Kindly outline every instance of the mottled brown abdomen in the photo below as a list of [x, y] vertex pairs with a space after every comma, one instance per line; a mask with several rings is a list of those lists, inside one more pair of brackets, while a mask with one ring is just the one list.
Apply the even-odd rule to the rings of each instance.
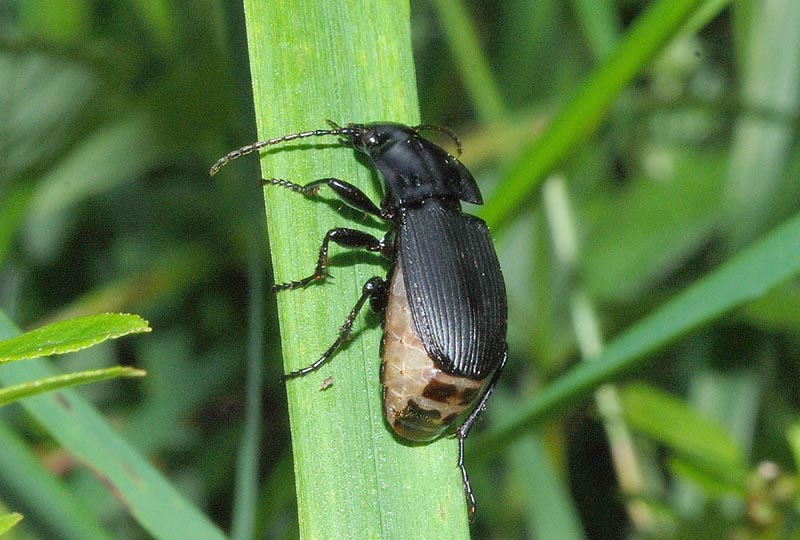
[[427, 441], [437, 438], [468, 411], [482, 394], [488, 379], [476, 380], [450, 375], [439, 369], [428, 355], [415, 327], [407, 298], [402, 269], [398, 262], [392, 277], [385, 317], [381, 378], [384, 389], [384, 411], [386, 419], [394, 431], [403, 438], [416, 441]]

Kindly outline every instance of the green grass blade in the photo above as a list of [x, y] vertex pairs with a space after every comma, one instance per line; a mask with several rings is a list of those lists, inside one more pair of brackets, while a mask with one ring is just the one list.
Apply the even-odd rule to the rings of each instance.
[[[513, 443], [506, 452], [508, 457], [505, 474], [509, 482], [500, 500], [512, 506], [519, 505], [524, 509], [525, 527], [531, 534], [530, 538], [553, 540], [580, 540], [586, 538], [574, 502], [570, 496], [570, 490], [559, 460], [558, 450], [552, 448], [548, 449], [548, 440], [544, 429], [536, 429]], [[513, 413], [519, 403], [511, 400], [508, 394], [500, 389], [492, 397], [492, 407], [486, 411], [493, 419], [502, 418]], [[502, 528], [503, 515], [495, 516], [489, 522], [491, 526]]]
[[[198, 539], [221, 540], [225, 538], [221, 531], [179, 494], [166, 479], [135, 450], [116, 434], [102, 416], [89, 404], [71, 389], [25, 399], [20, 403], [58, 442], [106, 483], [128, 509], [133, 517], [155, 538], [167, 540], [194, 540]], [[9, 386], [56, 375], [45, 361], [34, 362], [18, 362], [5, 365], [0, 370], [0, 383]], [[20, 332], [0, 311], [0, 340], [16, 336]]]
[[524, 489], [528, 488], [528, 495], [532, 499], [526, 502], [528, 525], [533, 533], [533, 538], [553, 540], [581, 540], [586, 538], [572, 500], [562, 471], [557, 467], [552, 456], [548, 454], [546, 440], [538, 433], [532, 433], [516, 442], [510, 450], [509, 465], [515, 474], [515, 479]]
[[800, 470], [800, 421], [793, 423], [787, 430], [786, 437], [788, 442], [794, 459], [795, 470]]
[[603, 354], [593, 362], [581, 365], [546, 388], [531, 404], [502, 426], [483, 438], [481, 448], [484, 452], [521, 435], [526, 427], [536, 423], [571, 401], [583, 396], [598, 385], [625, 371], [644, 364], [647, 360], [646, 356], [700, 326], [748, 302], [758, 298], [770, 290], [800, 273], [800, 215], [796, 215], [754, 244], [680, 294], [611, 342]]
[[92, 370], [55, 376], [47, 378], [0, 389], [0, 407], [24, 398], [30, 397], [47, 392], [58, 390], [120, 377], [138, 377], [146, 375], [144, 371], [128, 367], [115, 366], [115, 367]]
[[40, 531], [43, 537], [67, 540], [113, 540], [113, 535], [103, 528], [94, 509], [87, 506], [76, 493], [72, 491], [46, 468], [41, 459], [7, 423], [0, 421], [0, 487], [5, 501], [14, 501], [14, 507], [28, 514], [31, 528]]
[[[457, 465], [457, 444], [451, 438], [413, 447], [393, 438], [383, 419], [380, 399], [379, 364], [380, 329], [376, 318], [362, 315], [356, 323], [354, 335], [329, 365], [315, 374], [287, 383], [296, 477], [300, 531], [303, 538], [449, 539], [469, 537], [465, 502]], [[257, 122], [262, 139], [306, 129], [324, 128], [327, 117], [339, 123], [391, 120], [413, 124], [419, 121], [409, 23], [409, 6], [405, 0], [378, 2], [363, 0], [292, 3], [246, 0], [245, 6]], [[346, 316], [360, 294], [363, 283], [372, 275], [385, 275], [386, 269], [374, 255], [342, 255], [334, 246], [331, 272], [336, 278], [303, 291], [290, 291], [279, 294], [278, 304], [284, 360], [287, 370], [310, 364], [332, 343]], [[351, 226], [381, 234], [374, 221], [341, 208], [340, 203], [322, 204], [276, 187], [266, 188], [268, 226], [276, 281], [290, 280], [311, 274], [324, 233], [335, 226]], [[377, 201], [380, 189], [369, 169], [356, 160], [352, 149], [334, 148], [336, 139], [307, 140], [290, 150], [291, 144], [264, 154], [262, 164], [265, 177], [280, 177], [301, 183], [331, 175], [356, 184]], [[321, 392], [323, 381], [330, 376], [333, 386]]]
[[436, 8], [450, 48], [462, 77], [472, 99], [472, 103], [482, 121], [488, 122], [505, 116], [507, 111], [500, 89], [495, 83], [488, 61], [478, 40], [473, 22], [472, 22], [462, 0], [435, 0], [431, 3]]
[[257, 520], [257, 510], [259, 482], [259, 467], [264, 403], [262, 394], [264, 346], [263, 342], [264, 328], [265, 293], [263, 285], [265, 271], [260, 239], [257, 228], [248, 235], [248, 308], [246, 398], [246, 407], [242, 438], [239, 446], [236, 467], [236, 476], [235, 497], [231, 531], [231, 538], [235, 540], [248, 540], [254, 537]]
[[619, 19], [617, 3], [609, 0], [573, 0], [572, 2], [577, 21], [581, 26], [587, 42], [595, 58], [601, 60], [605, 59], [617, 43], [621, 32], [621, 23]]
[[614, 99], [633, 78], [681, 29], [703, 0], [660, 0], [651, 4], [637, 21], [605, 63], [590, 75], [586, 82], [578, 89], [549, 128], [509, 171], [504, 179], [481, 213], [482, 217], [492, 226], [497, 226], [509, 218], [528, 197], [545, 176], [598, 127], [607, 114]]
[[27, 332], [19, 336], [0, 342], [0, 363], [73, 352], [90, 347], [110, 339], [118, 338], [129, 334], [150, 331], [147, 321], [136, 315], [106, 313], [108, 314], [92, 315], [55, 323]]
[[[689, 33], [694, 33], [699, 31], [709, 23], [713, 19], [718, 16], [720, 12], [727, 8], [732, 2], [732, 0], [705, 0], [698, 8], [684, 26], [683, 31]], [[737, 5], [736, 10], [742, 9], [740, 5]]]
[[[761, 110], [774, 112], [768, 118], [751, 114], [740, 114], [732, 139], [728, 175], [725, 192], [726, 230], [731, 246], [745, 245], [796, 208], [797, 194], [796, 182], [786, 182], [788, 163], [796, 149], [797, 113], [800, 109], [800, 4], [794, 0], [782, 0], [771, 4], [755, 3], [751, 13], [753, 19], [740, 67], [741, 75], [740, 99], [748, 110]], [[783, 54], [773, 54], [777, 50], [783, 50]]]

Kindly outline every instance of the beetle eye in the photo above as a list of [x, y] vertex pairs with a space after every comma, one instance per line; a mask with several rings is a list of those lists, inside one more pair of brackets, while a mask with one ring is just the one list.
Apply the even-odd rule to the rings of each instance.
[[378, 138], [373, 134], [371, 134], [366, 137], [365, 141], [368, 146], [374, 146], [378, 145]]

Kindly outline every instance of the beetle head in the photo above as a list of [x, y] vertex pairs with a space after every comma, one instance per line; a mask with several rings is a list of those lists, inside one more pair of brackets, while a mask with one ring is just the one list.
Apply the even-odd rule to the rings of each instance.
[[414, 128], [402, 124], [384, 122], [368, 124], [350, 124], [343, 129], [331, 123], [333, 127], [340, 129], [344, 141], [368, 156], [385, 178], [389, 195], [396, 204], [417, 204], [431, 197], [482, 204], [482, 197], [473, 176], [458, 160], [439, 146], [423, 137], [420, 133], [421, 129], [442, 131], [454, 139], [460, 151], [460, 142], [450, 131], [434, 126], [421, 126]]

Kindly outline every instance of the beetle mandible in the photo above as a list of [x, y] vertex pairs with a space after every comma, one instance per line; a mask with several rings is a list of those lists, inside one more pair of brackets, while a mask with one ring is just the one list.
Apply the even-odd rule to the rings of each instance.
[[487, 226], [481, 219], [462, 212], [461, 202], [483, 204], [481, 193], [470, 171], [453, 156], [420, 134], [425, 130], [440, 130], [454, 139], [460, 152], [460, 141], [450, 131], [437, 126], [423, 125], [414, 127], [386, 122], [340, 126], [329, 121], [331, 128], [295, 133], [247, 145], [220, 158], [209, 171], [212, 176], [231, 160], [275, 144], [316, 136], [338, 136], [341, 142], [366, 155], [385, 180], [386, 194], [379, 207], [356, 186], [335, 178], [322, 178], [303, 185], [280, 179], [262, 180], [262, 184], [280, 186], [311, 197], [326, 185], [347, 205], [386, 221], [391, 228], [382, 239], [352, 228], [335, 228], [328, 231], [321, 245], [314, 274], [296, 281], [275, 285], [274, 291], [302, 288], [326, 278], [330, 241], [344, 247], [380, 253], [391, 262], [387, 278], [376, 276], [368, 280], [333, 344], [311, 365], [283, 376], [283, 381], [309, 374], [325, 364], [347, 338], [356, 317], [368, 299], [372, 309], [383, 315], [381, 378], [385, 419], [398, 436], [413, 441], [431, 441], [454, 427], [459, 444], [458, 466], [463, 480], [471, 520], [475, 513], [475, 499], [464, 464], [464, 441], [487, 402], [507, 360], [507, 300], [503, 277]]

